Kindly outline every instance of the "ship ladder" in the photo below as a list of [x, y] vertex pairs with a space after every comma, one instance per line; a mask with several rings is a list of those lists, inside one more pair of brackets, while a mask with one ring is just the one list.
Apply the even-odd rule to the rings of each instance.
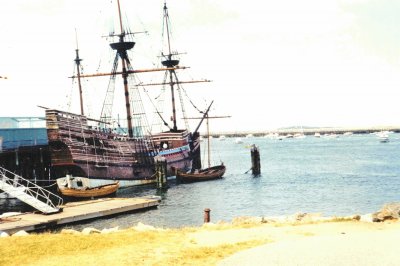
[[61, 211], [60, 207], [63, 203], [62, 198], [53, 193], [18, 175], [7, 170], [7, 169], [0, 167], [0, 190], [5, 192], [14, 197], [15, 197], [45, 214], [57, 213]]
[[99, 139], [99, 144], [100, 142], [99, 148], [102, 152], [98, 155], [96, 151], [95, 149], [96, 155], [96, 167], [108, 167], [109, 163], [107, 151], [103, 142], [103, 140]]

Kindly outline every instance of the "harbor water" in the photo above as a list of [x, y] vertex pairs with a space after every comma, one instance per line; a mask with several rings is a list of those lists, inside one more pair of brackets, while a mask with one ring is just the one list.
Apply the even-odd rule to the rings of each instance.
[[[400, 134], [390, 134], [390, 142], [380, 143], [375, 134], [370, 134], [345, 136], [341, 135], [335, 138], [307, 136], [303, 139], [285, 139], [281, 140], [257, 137], [243, 139], [243, 143], [236, 144], [234, 138], [227, 138], [223, 141], [218, 139], [212, 139], [212, 159], [215, 163], [224, 162], [227, 168], [224, 178], [219, 180], [188, 184], [176, 184], [175, 180], [169, 180], [169, 189], [161, 194], [162, 200], [158, 208], [146, 211], [121, 215], [106, 219], [96, 220], [83, 224], [68, 226], [77, 229], [90, 226], [101, 229], [118, 226], [122, 228], [131, 227], [139, 222], [159, 227], [197, 226], [203, 224], [203, 212], [206, 207], [211, 209], [211, 222], [230, 221], [237, 216], [283, 216], [298, 213], [320, 213], [324, 216], [341, 216], [376, 212], [386, 203], [400, 201]], [[158, 194], [154, 187], [133, 187], [119, 190], [116, 197], [135, 197]], [[259, 147], [261, 158], [261, 176], [254, 177], [248, 171], [251, 166], [250, 148], [253, 143]], [[2, 210], [8, 204], [18, 205], [18, 201], [14, 202], [0, 200]], [[203, 150], [206, 142], [202, 142]]]

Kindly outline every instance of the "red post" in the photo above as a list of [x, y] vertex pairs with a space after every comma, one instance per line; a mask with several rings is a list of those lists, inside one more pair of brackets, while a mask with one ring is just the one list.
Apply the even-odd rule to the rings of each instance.
[[204, 223], [209, 223], [210, 221], [210, 211], [212, 211], [208, 208], [204, 209]]

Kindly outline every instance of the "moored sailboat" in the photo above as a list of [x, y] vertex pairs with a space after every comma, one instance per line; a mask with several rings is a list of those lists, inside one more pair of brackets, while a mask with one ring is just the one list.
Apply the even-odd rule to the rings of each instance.
[[208, 168], [201, 168], [201, 166], [198, 168], [193, 168], [188, 172], [181, 171], [183, 170], [176, 169], [176, 177], [179, 182], [184, 183], [188, 183], [213, 180], [221, 179], [225, 173], [226, 167], [221, 161], [220, 165], [211, 166], [211, 152], [210, 145], [211, 141], [209, 127], [209, 118], [225, 118], [228, 116], [209, 117], [208, 111], [211, 105], [205, 113], [203, 119], [206, 118], [207, 132], [207, 147], [208, 157], [207, 155], [208, 163]]

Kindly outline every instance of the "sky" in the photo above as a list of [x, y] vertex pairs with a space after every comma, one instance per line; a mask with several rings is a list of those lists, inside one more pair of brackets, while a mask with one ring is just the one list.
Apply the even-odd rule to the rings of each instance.
[[[400, 110], [397, 105], [400, 98], [400, 14], [400, 2], [393, 0], [283, 0], [279, 1], [191, 0], [167, 0], [172, 26], [173, 48], [180, 52], [181, 65], [191, 67], [183, 74], [192, 79], [210, 79], [212, 83], [201, 83], [183, 87], [190, 98], [200, 109], [204, 109], [214, 99], [211, 115], [228, 115], [232, 118], [214, 120], [210, 123], [215, 131], [259, 131], [294, 126], [311, 126], [356, 127], [400, 125]], [[9, 79], [0, 79], [1, 99], [0, 116], [43, 116], [44, 112], [37, 105], [79, 112], [77, 90], [70, 77], [73, 73], [77, 34], [84, 73], [106, 72], [113, 58], [108, 47], [111, 38], [105, 38], [116, 24], [116, 0], [16, 0], [3, 2], [0, 11], [0, 75]], [[133, 65], [135, 69], [156, 67], [162, 44], [161, 36], [163, 0], [138, 1], [134, 0], [120, 0], [123, 11], [124, 24], [135, 32], [148, 31], [134, 36], [136, 44], [133, 54]], [[106, 79], [89, 80], [84, 82], [85, 102], [92, 106], [101, 106], [108, 83]], [[94, 107], [87, 107], [87, 113], [94, 118], [99, 115]], [[196, 112], [186, 105], [187, 113], [196, 117]]]

